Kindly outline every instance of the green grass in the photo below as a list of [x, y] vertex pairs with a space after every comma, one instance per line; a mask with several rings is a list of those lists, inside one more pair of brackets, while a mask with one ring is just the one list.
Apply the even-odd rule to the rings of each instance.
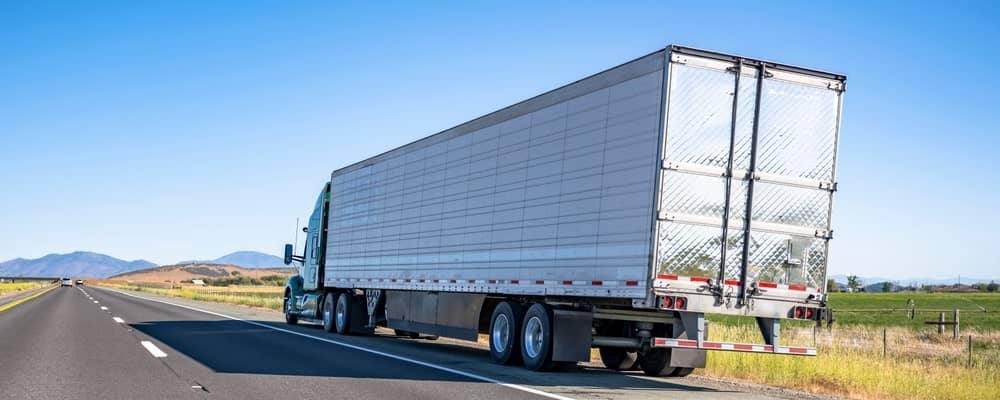
[[[953, 320], [953, 309], [960, 309], [961, 329], [1000, 330], [1000, 293], [831, 293], [828, 304], [834, 309], [836, 324], [845, 325], [890, 326], [901, 326], [917, 329], [929, 328], [925, 321], [936, 321], [940, 312], [944, 310], [947, 321]], [[908, 319], [906, 310], [908, 302], [912, 298], [916, 312], [913, 319]]]
[[[856, 326], [905, 327], [916, 330], [937, 329], [933, 326], [925, 324], [926, 321], [937, 321], [940, 312], [944, 310], [947, 321], [953, 321], [953, 309], [960, 309], [960, 330], [1000, 331], [1000, 293], [832, 293], [829, 297], [829, 306], [834, 310], [835, 326]], [[716, 324], [736, 326], [751, 326], [755, 323], [751, 318], [708, 315], [709, 320]], [[782, 321], [783, 325], [794, 327], [811, 327], [814, 323], [798, 321]], [[916, 312], [913, 319], [908, 318], [906, 307], [911, 298], [914, 303]], [[950, 331], [951, 327], [946, 325], [946, 331]]]

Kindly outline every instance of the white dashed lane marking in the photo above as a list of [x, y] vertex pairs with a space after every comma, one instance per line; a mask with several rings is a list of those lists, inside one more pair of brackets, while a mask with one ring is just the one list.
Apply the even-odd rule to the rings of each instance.
[[101, 310], [107, 310], [109, 309], [105, 306], [101, 306], [101, 308], [100, 306]]
[[167, 357], [167, 354], [165, 353], [156, 346], [152, 342], [148, 341], [140, 341], [141, 345], [155, 357], [160, 358]]
[[122, 318], [118, 317], [113, 317], [113, 320], [117, 323], [124, 323], [124, 320]]

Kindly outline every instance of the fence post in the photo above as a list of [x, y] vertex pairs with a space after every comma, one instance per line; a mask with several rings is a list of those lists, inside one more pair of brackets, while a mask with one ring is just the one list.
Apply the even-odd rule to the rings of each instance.
[[958, 339], [960, 330], [959, 324], [960, 320], [960, 310], [955, 308], [954, 312], [954, 316], [953, 335], [953, 339]]
[[945, 313], [940, 311], [939, 316], [938, 325], [937, 330], [938, 328], [938, 334], [943, 334], [944, 328], [945, 317]]
[[887, 328], [883, 328], [883, 358], [885, 358], [887, 354]]
[[968, 367], [971, 368], [972, 366], [972, 351], [973, 347], [972, 342], [972, 335], [968, 335]]

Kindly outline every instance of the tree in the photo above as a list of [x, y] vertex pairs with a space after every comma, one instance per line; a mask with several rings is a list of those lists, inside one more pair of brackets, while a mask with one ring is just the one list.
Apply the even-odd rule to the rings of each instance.
[[861, 283], [859, 278], [855, 275], [851, 275], [847, 277], [848, 282], [847, 283], [852, 292], [858, 292], [861, 286]]
[[991, 281], [990, 284], [987, 285], [987, 291], [992, 292], [997, 292], [1000, 288], [1000, 284], [998, 284], [994, 281]]
[[892, 285], [890, 282], [886, 281], [887, 282], [883, 282], [881, 286], [882, 290], [882, 292], [887, 293], [892, 291]]
[[837, 282], [833, 279], [828, 279], [826, 287], [826, 292], [829, 293], [838, 291], [838, 289]]

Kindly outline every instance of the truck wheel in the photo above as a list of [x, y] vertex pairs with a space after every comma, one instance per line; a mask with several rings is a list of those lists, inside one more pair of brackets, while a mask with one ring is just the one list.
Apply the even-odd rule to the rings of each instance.
[[491, 358], [496, 364], [507, 365], [517, 364], [522, 362], [520, 344], [520, 324], [524, 317], [523, 309], [520, 304], [512, 302], [501, 302], [495, 308], [491, 316], [489, 341]]
[[598, 350], [605, 368], [618, 371], [629, 370], [635, 366], [638, 356], [637, 352], [633, 352], [623, 348], [602, 347]]
[[536, 303], [531, 306], [525, 314], [522, 325], [521, 344], [521, 355], [526, 369], [537, 371], [546, 371], [551, 370], [559, 364], [552, 361], [552, 313], [550, 308], [543, 304]]
[[298, 323], [298, 316], [291, 313], [291, 303], [290, 299], [286, 297], [284, 300], [283, 305], [284, 315], [286, 323], [290, 325], [294, 325]]
[[334, 317], [335, 311], [334, 294], [331, 293], [324, 296], [324, 299], [322, 311], [322, 315], [323, 329], [327, 332], [333, 332], [335, 328]]
[[641, 367], [645, 374], [651, 376], [670, 376], [675, 373], [676, 368], [670, 366], [670, 349], [658, 348], [656, 349], [652, 349], [643, 355]]
[[674, 372], [669, 376], [676, 377], [685, 377], [691, 374], [694, 370], [694, 368], [679, 367], [675, 367]]
[[345, 335], [350, 333], [351, 313], [351, 301], [350, 296], [346, 293], [342, 293], [338, 298], [335, 309], [335, 328], [337, 333]]

